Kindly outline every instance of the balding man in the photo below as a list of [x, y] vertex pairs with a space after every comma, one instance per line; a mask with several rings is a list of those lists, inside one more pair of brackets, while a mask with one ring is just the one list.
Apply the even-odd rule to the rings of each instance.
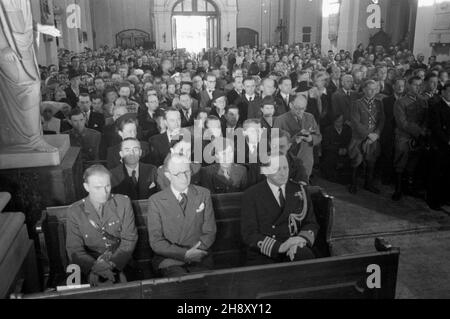
[[301, 159], [306, 170], [308, 178], [311, 176], [314, 163], [314, 155], [313, 151], [314, 147], [320, 144], [322, 140], [320, 129], [312, 114], [305, 112], [308, 102], [306, 97], [300, 94], [296, 98], [290, 105], [291, 110], [288, 112], [278, 117], [275, 121], [274, 128], [278, 128], [288, 132], [296, 141], [298, 149], [298, 151], [295, 155]]
[[150, 245], [155, 253], [152, 263], [154, 268], [165, 277], [175, 277], [206, 270], [212, 268], [212, 259], [208, 252], [215, 240], [216, 234], [216, 225], [210, 191], [202, 187], [191, 185], [191, 163], [188, 158], [174, 153], [166, 158], [164, 165], [164, 174], [170, 182], [170, 187], [151, 197], [149, 201], [149, 207], [148, 228]]
[[267, 176], [267, 180], [256, 185], [246, 191], [243, 196], [241, 210], [241, 231], [244, 242], [248, 246], [247, 265], [253, 265], [304, 260], [316, 258], [311, 249], [314, 244], [319, 228], [314, 213], [310, 198], [307, 193], [303, 184], [289, 182], [289, 165], [286, 157], [278, 154], [270, 157], [270, 164], [262, 169], [262, 173]]

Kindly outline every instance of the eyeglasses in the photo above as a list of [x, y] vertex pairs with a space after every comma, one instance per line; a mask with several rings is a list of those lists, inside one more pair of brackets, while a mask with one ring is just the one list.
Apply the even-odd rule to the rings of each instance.
[[179, 178], [184, 175], [184, 177], [189, 178], [187, 177], [191, 176], [191, 170], [187, 170], [187, 171], [176, 173], [178, 174], [175, 174], [169, 171], [169, 173], [173, 176], [177, 178]]

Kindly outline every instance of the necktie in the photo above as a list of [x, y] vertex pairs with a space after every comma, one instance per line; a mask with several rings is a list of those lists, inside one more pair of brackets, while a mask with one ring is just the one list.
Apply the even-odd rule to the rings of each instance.
[[289, 105], [289, 95], [286, 95], [285, 97], [285, 101], [286, 105]]
[[279, 191], [279, 198], [280, 206], [283, 210], [285, 206], [285, 198], [283, 194], [282, 188], [280, 186]]
[[103, 216], [104, 210], [104, 205], [102, 204], [103, 205], [99, 205], [98, 210], [99, 215], [102, 220]]
[[187, 206], [188, 198], [187, 200], [187, 195], [184, 193], [179, 194], [181, 195], [181, 199], [179, 203], [181, 208], [183, 212], [184, 214]]
[[131, 176], [133, 184], [135, 185], [139, 182], [138, 181], [136, 177], [136, 170], [133, 170], [132, 173], [132, 178]]

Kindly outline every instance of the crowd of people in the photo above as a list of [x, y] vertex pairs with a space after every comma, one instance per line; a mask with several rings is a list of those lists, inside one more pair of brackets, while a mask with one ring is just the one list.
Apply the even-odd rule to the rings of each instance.
[[[81, 54], [60, 50], [59, 64], [41, 68], [42, 80], [42, 125], [44, 134], [69, 134], [71, 145], [81, 147], [81, 156], [86, 170], [84, 181], [90, 204], [86, 199], [73, 206], [74, 212], [68, 227], [68, 255], [84, 265], [86, 274], [93, 274], [92, 282], [101, 277], [113, 280], [112, 269], [123, 269], [125, 260], [130, 257], [137, 235], [127, 204], [124, 209], [127, 232], [112, 264], [80, 252], [84, 237], [97, 237], [88, 228], [94, 224], [81, 213], [86, 209], [98, 212], [101, 219], [106, 208], [121, 206], [125, 195], [133, 200], [150, 199], [149, 237], [152, 248], [158, 257], [153, 265], [167, 277], [194, 271], [210, 262], [206, 253], [214, 241], [216, 228], [209, 193], [245, 192], [242, 210], [242, 229], [244, 241], [256, 255], [250, 258], [256, 262], [310, 259], [314, 257], [311, 250], [318, 228], [303, 186], [313, 183], [316, 176], [347, 185], [350, 192], [356, 195], [360, 176], [364, 175], [364, 189], [379, 195], [378, 177], [384, 185], [393, 185], [392, 200], [399, 201], [405, 195], [423, 197], [433, 210], [448, 210], [450, 197], [450, 84], [448, 80], [449, 62], [438, 62], [432, 56], [426, 64], [423, 55], [396, 47], [369, 46], [365, 50], [361, 44], [353, 54], [345, 51], [322, 53], [317, 45], [286, 46], [282, 47], [224, 49], [193, 55], [181, 50], [171, 51], [113, 48], [87, 49]], [[195, 227], [187, 228], [178, 219], [190, 210], [203, 217], [194, 221]], [[112, 234], [125, 226], [110, 224]], [[271, 225], [276, 216], [285, 218], [278, 225]], [[111, 203], [109, 182], [116, 199]], [[104, 234], [96, 234], [101, 242]]]

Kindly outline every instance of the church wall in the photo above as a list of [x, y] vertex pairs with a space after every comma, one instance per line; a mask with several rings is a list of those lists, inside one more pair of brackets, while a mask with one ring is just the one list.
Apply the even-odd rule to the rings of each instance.
[[92, 19], [95, 33], [95, 46], [99, 47], [103, 45], [116, 46], [116, 34], [122, 31], [130, 29], [137, 29], [142, 30], [150, 34], [152, 40], [154, 32], [152, 25], [152, 21], [153, 1], [149, 0], [129, 0], [125, 1], [121, 0], [96, 0], [91, 1], [93, 8], [93, 15]]
[[[288, 28], [289, 39], [288, 43], [290, 44], [302, 42], [305, 43], [320, 43], [321, 35], [320, 33], [322, 17], [321, 10], [322, 4], [322, 0], [290, 0], [289, 17], [289, 30]], [[310, 27], [311, 33], [303, 34], [303, 27]], [[303, 41], [305, 37], [303, 36], [309, 34], [310, 41]], [[308, 40], [308, 36], [304, 40]]]
[[279, 40], [279, 33], [275, 32], [280, 20], [280, 12], [283, 4], [283, 0], [238, 0], [237, 3], [238, 7], [237, 22], [237, 28], [249, 28], [259, 33], [259, 40], [260, 44], [266, 43], [269, 44], [278, 44]]
[[450, 54], [450, 2], [438, 4], [436, 0], [419, 0], [418, 13], [418, 17], [416, 24], [416, 31], [414, 45], [414, 52], [424, 54], [426, 59], [432, 55], [436, 55], [438, 61], [447, 60]]

